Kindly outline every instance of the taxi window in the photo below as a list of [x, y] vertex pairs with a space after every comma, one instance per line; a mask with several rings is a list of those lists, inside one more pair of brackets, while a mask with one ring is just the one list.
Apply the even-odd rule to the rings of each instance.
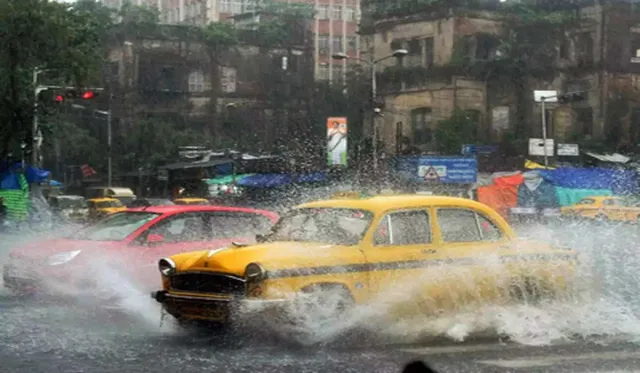
[[404, 211], [391, 213], [385, 216], [376, 230], [374, 237], [374, 244], [378, 246], [393, 245], [393, 246], [426, 244], [431, 242], [431, 231], [429, 215], [426, 211], [419, 210], [413, 211]]
[[618, 201], [614, 199], [606, 199], [604, 200], [603, 201], [603, 205], [610, 206], [619, 205]]
[[438, 209], [438, 221], [443, 240], [450, 243], [461, 242], [495, 241], [502, 237], [502, 232], [495, 224], [485, 217], [471, 210], [450, 208]]
[[588, 198], [586, 198], [581, 200], [576, 204], [581, 205], [591, 205], [595, 203], [595, 200]]

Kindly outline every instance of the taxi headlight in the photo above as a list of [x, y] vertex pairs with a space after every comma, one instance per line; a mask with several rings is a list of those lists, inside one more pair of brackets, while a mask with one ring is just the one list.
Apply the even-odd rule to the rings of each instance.
[[169, 258], [163, 258], [159, 260], [158, 265], [159, 270], [163, 276], [169, 276], [173, 275], [176, 271], [176, 265], [174, 261]]
[[266, 277], [266, 272], [262, 266], [256, 263], [251, 263], [249, 264], [248, 264], [245, 270], [245, 278], [250, 281], [255, 282], [260, 281]]

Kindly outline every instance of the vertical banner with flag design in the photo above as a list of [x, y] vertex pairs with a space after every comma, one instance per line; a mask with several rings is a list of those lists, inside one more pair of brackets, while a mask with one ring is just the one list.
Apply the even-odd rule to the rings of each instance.
[[327, 120], [327, 132], [328, 162], [329, 165], [338, 165], [347, 166], [347, 118], [343, 117], [329, 117]]

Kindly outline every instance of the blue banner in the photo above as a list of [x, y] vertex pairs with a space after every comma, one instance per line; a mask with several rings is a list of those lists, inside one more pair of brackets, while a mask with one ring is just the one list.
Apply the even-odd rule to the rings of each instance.
[[407, 157], [398, 157], [396, 160], [396, 170], [406, 178], [414, 181], [447, 183], [454, 184], [472, 184], [477, 181], [478, 165], [477, 159], [472, 157], [418, 156], [411, 156]]

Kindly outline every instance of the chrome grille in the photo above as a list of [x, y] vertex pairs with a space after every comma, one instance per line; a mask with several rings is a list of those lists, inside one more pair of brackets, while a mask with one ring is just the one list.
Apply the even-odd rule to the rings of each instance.
[[240, 296], [245, 294], [245, 283], [243, 279], [233, 276], [223, 274], [203, 273], [182, 273], [171, 276], [170, 281], [170, 285], [171, 289], [178, 291], [227, 295], [233, 295]]

